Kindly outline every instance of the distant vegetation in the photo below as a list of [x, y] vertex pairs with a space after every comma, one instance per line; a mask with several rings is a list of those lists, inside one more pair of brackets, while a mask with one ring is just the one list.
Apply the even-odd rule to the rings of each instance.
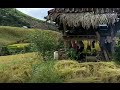
[[45, 23], [44, 21], [34, 18], [23, 13], [14, 8], [0, 8], [0, 26], [11, 26], [20, 27], [24, 26], [36, 28], [50, 30], [56, 30], [57, 28], [53, 25], [49, 23]]

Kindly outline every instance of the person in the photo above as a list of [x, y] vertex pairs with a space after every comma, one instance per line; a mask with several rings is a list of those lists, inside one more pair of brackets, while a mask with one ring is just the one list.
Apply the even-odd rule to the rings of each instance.
[[84, 49], [84, 45], [82, 41], [81, 42], [80, 40], [79, 45], [80, 50], [78, 51], [82, 52]]
[[92, 48], [95, 48], [95, 41], [93, 41], [92, 44]]
[[74, 40], [71, 41], [72, 47], [73, 48], [76, 50], [77, 50], [77, 42]]

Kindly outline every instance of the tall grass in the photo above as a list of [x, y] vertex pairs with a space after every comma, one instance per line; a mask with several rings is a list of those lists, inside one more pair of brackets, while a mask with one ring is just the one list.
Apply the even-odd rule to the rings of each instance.
[[41, 62], [40, 60], [37, 60], [37, 56], [36, 55], [38, 54], [34, 53], [27, 53], [25, 54], [14, 55], [6, 56], [1, 56], [0, 59], [0, 83], [25, 83], [29, 81], [31, 79], [32, 67], [33, 64], [37, 64]]
[[34, 65], [32, 75], [32, 80], [29, 82], [36, 83], [62, 83], [64, 79], [60, 77], [56, 70], [54, 68], [55, 61], [53, 59], [52, 61], [42, 62], [44, 63]]

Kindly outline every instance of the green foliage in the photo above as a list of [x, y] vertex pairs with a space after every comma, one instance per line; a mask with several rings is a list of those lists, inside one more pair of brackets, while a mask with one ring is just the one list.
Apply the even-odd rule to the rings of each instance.
[[67, 49], [67, 53], [66, 51], [68, 57], [72, 60], [74, 60], [78, 57], [75, 56], [77, 56], [76, 52], [72, 47], [71, 49]]
[[115, 52], [114, 56], [115, 62], [120, 63], [120, 46], [119, 45], [115, 47]]
[[4, 46], [0, 48], [0, 56], [10, 55], [8, 54], [10, 54], [8, 49], [7, 46]]
[[32, 51], [33, 50], [40, 52], [40, 55], [41, 53], [44, 59], [46, 58], [49, 59], [47, 58], [51, 59], [49, 57], [53, 56], [54, 49], [55, 50], [56, 50], [60, 47], [59, 44], [59, 39], [61, 36], [61, 34], [53, 31], [46, 31], [48, 30], [44, 31], [40, 31], [36, 30], [34, 34], [33, 32], [30, 38], [31, 38], [32, 47]]
[[54, 68], [53, 65], [54, 67], [55, 61], [51, 60], [53, 61], [42, 62], [41, 64], [37, 64], [33, 66], [32, 78], [30, 82], [35, 83], [59, 83], [63, 82], [63, 79], [62, 79]]

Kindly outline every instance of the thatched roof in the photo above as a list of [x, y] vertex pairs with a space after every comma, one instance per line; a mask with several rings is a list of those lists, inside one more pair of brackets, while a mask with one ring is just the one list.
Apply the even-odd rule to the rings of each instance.
[[118, 13], [120, 12], [120, 8], [57, 8], [53, 9], [49, 11], [48, 10], [48, 14], [47, 19], [51, 21], [53, 21], [57, 23], [59, 26], [61, 23], [65, 23], [68, 26], [72, 27], [76, 27], [80, 26], [84, 28], [89, 29], [90, 27], [91, 26], [95, 28], [100, 24], [113, 24], [117, 21], [118, 17]]
[[79, 13], [88, 12], [101, 13], [111, 13], [115, 12], [120, 13], [120, 8], [56, 8], [49, 10], [48, 13]]

